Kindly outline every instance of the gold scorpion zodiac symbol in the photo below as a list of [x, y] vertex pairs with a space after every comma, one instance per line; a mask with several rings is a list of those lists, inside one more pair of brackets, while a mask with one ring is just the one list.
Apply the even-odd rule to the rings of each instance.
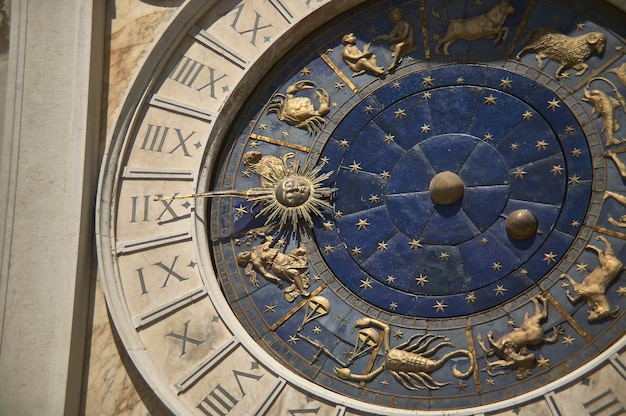
[[[447, 361], [456, 357], [466, 357], [470, 362], [469, 369], [465, 372], [460, 371], [454, 366], [453, 373], [456, 378], [467, 378], [474, 370], [474, 361], [469, 351], [460, 349], [449, 352], [439, 359], [430, 359], [443, 346], [452, 346], [450, 340], [441, 336], [429, 334], [416, 334], [412, 336], [405, 342], [393, 348], [389, 348], [390, 328], [386, 323], [373, 318], [361, 318], [356, 321], [354, 326], [361, 328], [374, 326], [382, 330], [383, 334], [377, 340], [378, 345], [384, 344], [385, 350], [385, 358], [383, 364], [365, 374], [352, 374], [350, 368], [334, 368], [335, 372], [341, 379], [359, 381], [371, 381], [386, 369], [391, 373], [396, 380], [406, 388], [411, 390], [424, 389], [438, 389], [451, 383], [442, 383], [433, 379], [429, 373], [442, 368]], [[439, 338], [444, 340], [429, 349], [429, 345]], [[417, 338], [416, 342], [412, 342]]]

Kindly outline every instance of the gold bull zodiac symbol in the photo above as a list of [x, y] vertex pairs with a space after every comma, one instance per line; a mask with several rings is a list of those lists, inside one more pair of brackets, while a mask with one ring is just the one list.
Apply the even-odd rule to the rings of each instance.
[[[390, 372], [395, 379], [407, 389], [414, 390], [426, 388], [431, 390], [440, 388], [451, 383], [441, 383], [432, 378], [429, 373], [442, 368], [447, 361], [456, 357], [466, 357], [470, 362], [469, 369], [465, 372], [461, 372], [454, 366], [453, 373], [456, 378], [467, 378], [474, 370], [474, 361], [469, 351], [460, 349], [449, 352], [439, 359], [430, 359], [443, 346], [453, 346], [447, 337], [429, 334], [416, 334], [412, 336], [405, 342], [391, 349], [389, 342], [390, 334], [390, 327], [385, 323], [373, 318], [361, 318], [355, 322], [354, 326], [361, 328], [374, 326], [382, 330], [383, 334], [377, 341], [379, 345], [383, 343], [385, 350], [385, 358], [383, 364], [377, 368], [365, 374], [352, 374], [350, 368], [334, 368], [335, 372], [341, 379], [359, 381], [371, 381], [386, 369]], [[434, 341], [443, 338], [443, 341], [428, 349], [430, 344]], [[416, 343], [411, 342], [417, 338]]]

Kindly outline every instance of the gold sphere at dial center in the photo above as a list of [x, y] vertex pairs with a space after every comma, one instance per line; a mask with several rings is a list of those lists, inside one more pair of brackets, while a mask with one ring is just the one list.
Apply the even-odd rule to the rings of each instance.
[[429, 190], [431, 198], [436, 204], [443, 205], [449, 205], [459, 201], [463, 197], [465, 186], [463, 180], [455, 173], [448, 171], [444, 171], [435, 175], [431, 181], [429, 186]]

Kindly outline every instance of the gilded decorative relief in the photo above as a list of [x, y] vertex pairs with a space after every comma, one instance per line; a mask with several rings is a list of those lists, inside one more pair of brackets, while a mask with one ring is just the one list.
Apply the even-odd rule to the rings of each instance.
[[509, 33], [509, 29], [505, 24], [507, 17], [515, 14], [515, 8], [510, 4], [509, 0], [499, 0], [499, 3], [486, 13], [481, 15], [466, 19], [459, 19], [449, 20], [447, 14], [447, 10], [444, 6], [440, 5], [433, 7], [432, 13], [437, 19], [442, 16], [435, 10], [441, 7], [444, 11], [444, 18], [448, 23], [448, 27], [446, 33], [438, 42], [435, 48], [435, 53], [439, 54], [441, 47], [444, 55], [449, 55], [448, 47], [457, 40], [465, 40], [469, 41], [486, 38], [487, 39], [495, 38], [494, 45], [497, 45], [506, 41]]
[[[584, 96], [582, 99], [592, 105], [592, 112], [602, 118], [603, 125], [601, 131], [604, 132], [606, 138], [605, 145], [606, 147], [619, 144], [624, 139], [617, 139], [614, 134], [620, 129], [616, 115], [616, 108], [620, 106], [626, 114], [626, 103], [623, 97], [619, 92], [617, 88], [612, 82], [605, 78], [595, 77], [588, 81], [587, 86], [583, 92]], [[599, 89], [595, 89], [589, 90], [589, 84], [595, 80], [601, 80], [611, 85], [616, 96], [615, 98]]]
[[588, 305], [588, 319], [590, 322], [616, 318], [619, 311], [619, 307], [612, 308], [607, 298], [606, 293], [609, 286], [620, 276], [624, 269], [623, 264], [617, 257], [610, 242], [604, 236], [598, 236], [597, 240], [602, 241], [605, 246], [604, 251], [593, 245], [587, 245], [586, 248], [595, 252], [598, 256], [599, 266], [587, 275], [581, 283], [576, 282], [572, 277], [567, 274], [562, 274], [561, 278], [568, 280], [572, 287], [573, 295], [568, 288], [566, 291], [567, 297], [572, 303], [576, 303], [582, 300]]
[[257, 277], [257, 272], [269, 281], [275, 284], [279, 287], [283, 287], [283, 281], [290, 284], [284, 291], [285, 300], [292, 303], [298, 296], [309, 297], [310, 293], [307, 290], [310, 284], [307, 253], [305, 247], [299, 247], [288, 253], [283, 253], [278, 249], [274, 247], [274, 238], [268, 235], [265, 238], [265, 242], [255, 247], [250, 251], [245, 251], [238, 254], [237, 261], [240, 266], [245, 267], [245, 274], [250, 278], [250, 284], [258, 287], [259, 283]]
[[[451, 383], [440, 383], [429, 374], [443, 367], [448, 360], [458, 357], [466, 357], [469, 361], [469, 368], [463, 373], [454, 366], [453, 373], [456, 378], [468, 378], [473, 371], [473, 358], [468, 350], [459, 349], [447, 353], [439, 359], [432, 358], [441, 347], [452, 346], [449, 340], [445, 337], [429, 334], [415, 334], [403, 343], [391, 349], [389, 340], [391, 336], [389, 325], [377, 319], [371, 318], [361, 318], [354, 323], [354, 327], [361, 328], [376, 328], [383, 330], [381, 334], [375, 333], [371, 338], [379, 348], [383, 345], [385, 354], [383, 364], [364, 374], [353, 374], [349, 368], [335, 368], [335, 373], [343, 379], [357, 381], [371, 381], [385, 370], [389, 371], [396, 380], [406, 388], [410, 390], [427, 389], [439, 389]], [[433, 342], [443, 338], [443, 341], [431, 346]]]
[[404, 56], [416, 50], [417, 48], [414, 44], [414, 30], [412, 24], [407, 20], [405, 20], [402, 9], [396, 7], [391, 9], [388, 14], [390, 22], [394, 24], [393, 30], [387, 35], [382, 35], [374, 37], [373, 41], [383, 40], [388, 42], [392, 51], [392, 62], [388, 68], [390, 71], [394, 69], [401, 63]]
[[[528, 351], [527, 347], [539, 345], [546, 343], [551, 344], [556, 342], [564, 330], [563, 326], [553, 327], [553, 335], [545, 337], [541, 323], [547, 319], [547, 299], [541, 295], [531, 299], [535, 307], [533, 316], [529, 317], [528, 313], [525, 314], [524, 320], [521, 326], [495, 340], [491, 331], [486, 335], [490, 346], [486, 346], [481, 334], [478, 335], [479, 345], [486, 355], [485, 359], [487, 366], [484, 370], [491, 376], [505, 374], [504, 369], [515, 370], [517, 379], [523, 379], [529, 376], [531, 371], [537, 364], [536, 356]], [[487, 358], [496, 355], [501, 359], [490, 362]], [[538, 302], [541, 301], [541, 308]]]
[[538, 28], [531, 31], [523, 42], [526, 46], [518, 52], [515, 59], [520, 60], [522, 55], [528, 52], [536, 52], [535, 57], [537, 61], [537, 65], [539, 69], [543, 68], [543, 59], [548, 58], [557, 61], [560, 65], [555, 73], [555, 77], [559, 79], [563, 78], [562, 71], [567, 68], [572, 68], [577, 70], [576, 75], [581, 76], [587, 71], [588, 66], [585, 62], [592, 54], [603, 55], [606, 45], [606, 37], [603, 33], [597, 32], [592, 32], [575, 37], [571, 37], [558, 33], [554, 29], [546, 28]]
[[276, 113], [278, 119], [296, 127], [305, 129], [311, 134], [322, 128], [325, 122], [324, 116], [330, 111], [330, 98], [328, 92], [323, 88], [317, 88], [315, 92], [318, 103], [317, 109], [309, 97], [296, 96], [295, 94], [301, 91], [315, 88], [315, 83], [308, 80], [301, 80], [287, 87], [285, 94], [279, 93], [274, 94], [268, 107], [268, 113]]
[[384, 69], [376, 64], [376, 56], [369, 49], [370, 43], [365, 44], [362, 51], [356, 45], [357, 41], [356, 36], [352, 33], [348, 33], [341, 39], [344, 46], [342, 53], [342, 57], [345, 62], [353, 72], [352, 75], [353, 77], [361, 75], [368, 71], [372, 72], [374, 75], [378, 76], [384, 73]]

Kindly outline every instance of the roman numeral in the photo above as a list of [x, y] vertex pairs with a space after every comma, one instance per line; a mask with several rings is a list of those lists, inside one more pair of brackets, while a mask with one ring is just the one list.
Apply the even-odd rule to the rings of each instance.
[[195, 60], [185, 56], [182, 56], [179, 62], [173, 71], [169, 78], [186, 86], [191, 87], [204, 67], [205, 65]]
[[[196, 407], [208, 416], [218, 415], [219, 416], [224, 416], [228, 414], [238, 402], [232, 395], [219, 384], [196, 406]], [[212, 413], [205, 405], [206, 404], [216, 413]]]
[[[185, 157], [192, 157], [187, 146], [187, 141], [198, 132], [194, 131], [185, 136], [180, 128], [172, 128], [158, 125], [148, 124], [148, 128], [139, 149], [155, 152], [163, 153], [166, 140], [168, 141], [169, 149], [165, 151], [169, 154], [172, 154], [178, 151], [182, 152]], [[174, 136], [174, 144], [169, 143]]]
[[226, 77], [228, 75], [224, 74], [223, 74], [217, 78], [215, 78], [215, 72], [214, 68], [207, 67], [207, 68], [209, 72], [209, 79], [210, 81], [204, 85], [196, 89], [197, 91], [201, 91], [208, 87], [210, 87], [210, 95], [212, 98], [216, 98], [215, 93], [215, 86], [216, 82]]
[[[216, 98], [215, 91], [215, 86], [217, 82], [227, 77], [227, 74], [222, 74], [216, 77], [215, 68], [209, 67], [193, 59], [186, 56], [183, 56], [170, 75], [169, 78], [187, 87], [192, 88], [200, 92], [209, 87], [209, 93], [212, 98]], [[209, 82], [199, 87], [196, 87], [196, 81], [199, 81], [199, 78], [205, 78], [208, 76]]]
[[205, 340], [199, 340], [192, 338], [188, 336], [188, 328], [190, 320], [188, 320], [184, 325], [183, 334], [179, 334], [172, 331], [165, 335], [171, 337], [178, 339], [182, 341], [182, 348], [180, 356], [185, 355], [187, 342], [189, 342], [195, 345], [201, 345]]
[[[183, 276], [174, 270], [175, 265], [178, 260], [179, 256], [176, 256], [172, 262], [171, 266], [165, 265], [162, 261], [152, 264], [168, 273], [167, 274], [162, 284], [161, 288], [166, 288], [169, 280], [172, 276], [180, 282], [190, 279]], [[140, 281], [140, 285], [142, 290], [142, 295], [148, 293], [148, 291], [144, 274], [144, 268], [142, 267], [137, 269], [138, 277]]]
[[[161, 199], [157, 202], [161, 202], [164, 206], [163, 210], [156, 219], [158, 221], [162, 219], [163, 215], [167, 212], [171, 218], [169, 219], [177, 219], [181, 217], [175, 211], [171, 206], [174, 201], [173, 199], [169, 200], [163, 200]], [[155, 196], [161, 198], [164, 196], [161, 194]]]
[[263, 376], [236, 370], [232, 371], [241, 393], [241, 398], [237, 399], [232, 391], [229, 391], [222, 386], [220, 382], [196, 407], [206, 415], [209, 416], [226, 416], [246, 394], [246, 393], [241, 383], [241, 379], [244, 378], [252, 379], [258, 381]]
[[316, 408], [302, 409], [292, 409], [288, 410], [289, 414], [293, 416], [301, 414], [313, 414], [317, 415], [320, 409], [320, 405]]
[[590, 416], [614, 416], [626, 414], [626, 411], [621, 403], [616, 398], [611, 389], [607, 389], [607, 390], [594, 398], [582, 404]]
[[[179, 216], [172, 204], [177, 200], [172, 199], [168, 200], [162, 200], [154, 201], [154, 197], [162, 198], [164, 194], [158, 194], [154, 195], [136, 195], [131, 197], [130, 223], [145, 222], [151, 221], [153, 218], [157, 221], [173, 221], [190, 216], [186, 213]], [[158, 216], [154, 217], [150, 215], [152, 208], [156, 208]], [[192, 205], [187, 202], [183, 202], [183, 207], [189, 208]]]
[[234, 18], [230, 26], [235, 30], [241, 35], [250, 33], [252, 34], [250, 42], [252, 45], [256, 47], [257, 34], [260, 30], [273, 27], [269, 24], [262, 26], [260, 22], [262, 17], [259, 13], [255, 11], [255, 21], [253, 27], [250, 29], [245, 29], [240, 31], [237, 27], [240, 18], [244, 8], [244, 4], [242, 4], [233, 9], [236, 13]]
[[[139, 196], [131, 196], [131, 218], [130, 222], [133, 223], [137, 222], [139, 217], [139, 220], [144, 222], [149, 221], [149, 209], [151, 196], [146, 194], [141, 200]], [[143, 210], [140, 210], [138, 218], [138, 204], [143, 206]]]
[[179, 282], [181, 282], [189, 279], [182, 276], [173, 270], [179, 256], [176, 256], [173, 261], [171, 266], [167, 266], [161, 262], [155, 263], [154, 265], [159, 267], [168, 273], [161, 288], [165, 288], [167, 285], [170, 276], [174, 276]]

